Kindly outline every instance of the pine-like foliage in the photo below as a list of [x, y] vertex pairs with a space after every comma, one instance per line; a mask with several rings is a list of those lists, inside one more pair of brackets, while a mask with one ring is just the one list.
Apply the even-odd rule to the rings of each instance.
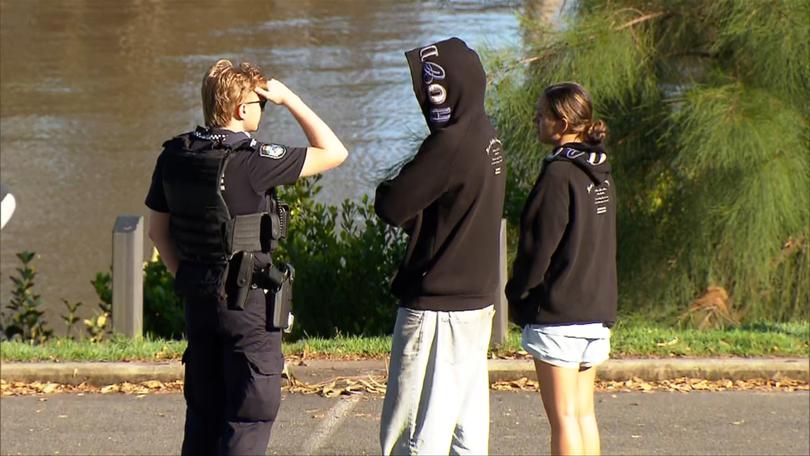
[[516, 65], [503, 58], [491, 61], [492, 86], [489, 103], [511, 158], [507, 212], [514, 221], [538, 172], [540, 161], [549, 149], [537, 143], [532, 116], [538, 93], [550, 83], [572, 80], [582, 83], [593, 96], [597, 113], [610, 127], [609, 143], [619, 195], [619, 253], [621, 306], [666, 315], [681, 314], [711, 287], [726, 289], [736, 314], [744, 320], [808, 318], [810, 311], [810, 2], [803, 0], [581, 0], [565, 18], [563, 26], [525, 22], [527, 43]]

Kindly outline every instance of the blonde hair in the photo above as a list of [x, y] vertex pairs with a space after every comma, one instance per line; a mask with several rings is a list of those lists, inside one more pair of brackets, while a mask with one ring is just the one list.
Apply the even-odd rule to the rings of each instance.
[[568, 126], [567, 132], [577, 133], [589, 144], [602, 144], [607, 134], [607, 125], [601, 120], [593, 121], [593, 110], [591, 97], [583, 87], [573, 82], [566, 82], [552, 85], [546, 88], [541, 96], [544, 100], [549, 112], [558, 120], [567, 122]]
[[221, 59], [211, 66], [203, 78], [201, 91], [203, 106], [204, 120], [207, 127], [222, 127], [226, 125], [232, 120], [234, 111], [246, 96], [258, 86], [266, 86], [267, 80], [261, 73], [258, 67], [249, 63], [242, 63], [236, 66], [229, 60]]

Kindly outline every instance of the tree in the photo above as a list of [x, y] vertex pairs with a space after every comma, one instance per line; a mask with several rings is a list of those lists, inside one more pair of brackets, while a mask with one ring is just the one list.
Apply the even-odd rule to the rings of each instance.
[[537, 95], [551, 82], [577, 80], [591, 92], [597, 112], [610, 126], [609, 143], [619, 195], [619, 256], [621, 307], [676, 316], [712, 288], [724, 288], [742, 320], [807, 318], [810, 313], [810, 121], [810, 1], [798, 0], [582, 0], [569, 9], [561, 28], [527, 20], [523, 24], [531, 30], [517, 65], [502, 57], [494, 61], [491, 108], [511, 159], [506, 214], [514, 221], [548, 151], [537, 143], [532, 118]]

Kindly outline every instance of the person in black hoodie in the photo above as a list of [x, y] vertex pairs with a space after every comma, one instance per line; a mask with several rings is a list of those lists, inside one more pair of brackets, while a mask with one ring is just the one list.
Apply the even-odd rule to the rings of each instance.
[[488, 450], [489, 414], [487, 352], [498, 281], [499, 229], [505, 190], [505, 164], [501, 143], [484, 110], [486, 76], [477, 54], [458, 38], [450, 39], [406, 52], [415, 94], [431, 131], [412, 160], [405, 165], [396, 178], [381, 184], [376, 192], [375, 211], [386, 223], [404, 228], [409, 235], [408, 249], [391, 288], [400, 301], [393, 338], [388, 385], [382, 412], [380, 437], [383, 454], [485, 454]]
[[511, 318], [523, 328], [522, 345], [534, 358], [543, 402], [551, 427], [551, 454], [598, 454], [600, 450], [599, 434], [593, 406], [593, 394], [596, 365], [608, 359], [610, 330], [616, 319], [617, 293], [616, 266], [615, 188], [607, 155], [602, 145], [607, 130], [603, 122], [592, 120], [592, 99], [582, 87], [574, 83], [562, 83], [546, 88], [538, 101], [537, 120], [540, 141], [555, 145], [553, 151], [544, 161], [540, 175], [525, 204], [521, 218], [519, 247], [513, 266], [513, 275], [506, 288]]

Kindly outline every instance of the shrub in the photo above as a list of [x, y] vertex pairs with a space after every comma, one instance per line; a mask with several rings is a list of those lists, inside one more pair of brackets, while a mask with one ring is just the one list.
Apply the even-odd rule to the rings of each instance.
[[24, 341], [35, 343], [42, 343], [52, 336], [52, 330], [48, 328], [43, 318], [44, 313], [41, 309], [41, 296], [33, 292], [34, 282], [37, 272], [32, 263], [37, 253], [25, 251], [15, 254], [23, 265], [16, 269], [18, 277], [10, 276], [14, 286], [10, 302], [6, 307], [11, 313], [4, 325], [3, 331], [6, 338], [11, 339], [20, 339]]
[[[345, 200], [339, 208], [314, 201], [321, 189], [318, 176], [280, 189], [280, 197], [291, 206], [291, 218], [288, 237], [273, 254], [274, 261], [290, 262], [296, 269], [293, 310], [296, 318], [293, 331], [294, 335], [332, 336], [337, 334], [356, 335], [380, 335], [389, 333], [394, 324], [396, 300], [389, 292], [389, 283], [404, 252], [405, 242], [400, 232], [389, 227], [376, 217], [371, 204], [365, 195], [360, 202]], [[144, 267], [144, 332], [151, 337], [181, 338], [184, 330], [184, 316], [182, 300], [174, 294], [173, 278], [156, 254]], [[109, 273], [99, 273], [93, 283], [102, 302], [111, 303], [111, 282]]]
[[185, 329], [183, 300], [174, 293], [174, 279], [156, 253], [151, 260], [144, 265], [144, 288], [143, 292], [144, 302], [144, 332], [154, 338], [175, 339], [182, 339]]
[[315, 336], [354, 335], [379, 335], [391, 333], [396, 313], [396, 299], [390, 294], [390, 282], [404, 253], [405, 239], [401, 232], [388, 226], [377, 217], [367, 196], [356, 203], [346, 199], [339, 208], [318, 203], [314, 199], [321, 189], [318, 177], [300, 180], [294, 185], [282, 188], [279, 196], [291, 206], [292, 214], [288, 237], [274, 256], [278, 261], [289, 261], [296, 268], [296, 280], [294, 284], [294, 312], [296, 319], [294, 334]]
[[[184, 332], [184, 311], [182, 299], [174, 293], [174, 279], [156, 253], [151, 259], [144, 264], [143, 305], [143, 331], [147, 337], [167, 339], [182, 339]], [[112, 281], [109, 273], [98, 273], [92, 283], [101, 301], [102, 315], [111, 315], [112, 291]], [[96, 337], [96, 331], [88, 325], [88, 321], [92, 323], [104, 322], [109, 321], [105, 318], [84, 321], [91, 336]]]
[[61, 315], [60, 316], [65, 324], [66, 330], [66, 337], [70, 339], [74, 338], [73, 333], [73, 327], [81, 320], [77, 314], [79, 309], [84, 304], [81, 302], [74, 302], [72, 303], [66, 299], [62, 298], [62, 302], [66, 309], [66, 313]]
[[83, 320], [86, 332], [92, 342], [102, 342], [111, 331], [110, 327], [111, 321], [110, 317], [112, 313], [112, 290], [111, 286], [112, 280], [110, 274], [97, 273], [95, 279], [90, 281], [100, 300], [98, 304], [100, 312], [95, 312], [91, 318]]

